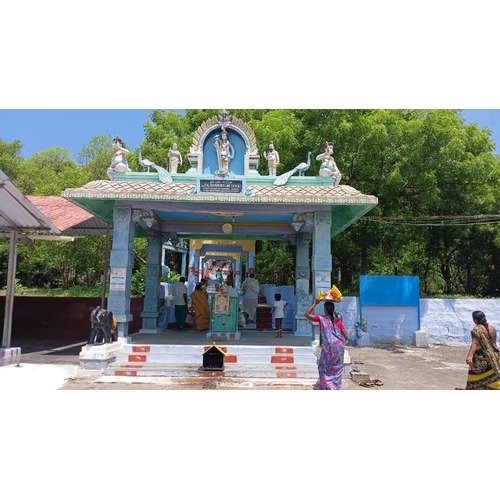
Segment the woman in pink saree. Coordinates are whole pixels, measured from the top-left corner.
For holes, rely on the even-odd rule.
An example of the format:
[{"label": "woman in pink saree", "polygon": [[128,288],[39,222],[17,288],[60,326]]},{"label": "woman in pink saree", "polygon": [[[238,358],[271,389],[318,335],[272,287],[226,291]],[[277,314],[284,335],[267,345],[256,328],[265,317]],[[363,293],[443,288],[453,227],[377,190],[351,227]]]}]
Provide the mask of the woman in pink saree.
[{"label": "woman in pink saree", "polygon": [[327,300],[324,304],[324,315],[313,315],[313,309],[320,302],[316,299],[315,303],[306,310],[305,317],[311,321],[319,322],[320,330],[320,340],[321,352],[318,363],[319,378],[313,388],[320,390],[337,390],[341,389],[344,361],[344,348],[347,341],[347,333],[341,319],[335,316],[335,307],[333,302]]}]

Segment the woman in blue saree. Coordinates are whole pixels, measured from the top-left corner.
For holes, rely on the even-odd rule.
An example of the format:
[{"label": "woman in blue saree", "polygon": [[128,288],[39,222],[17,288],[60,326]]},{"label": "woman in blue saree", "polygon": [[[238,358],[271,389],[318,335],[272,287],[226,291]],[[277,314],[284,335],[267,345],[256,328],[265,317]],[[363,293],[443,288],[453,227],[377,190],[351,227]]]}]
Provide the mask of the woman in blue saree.
[{"label": "woman in blue saree", "polygon": [[347,341],[347,333],[341,319],[335,317],[335,307],[333,302],[327,300],[324,304],[324,315],[317,315],[313,314],[313,309],[320,302],[316,299],[315,303],[308,308],[305,313],[305,317],[311,321],[319,322],[320,332],[320,340],[321,352],[318,363],[319,378],[313,388],[320,390],[337,390],[341,389],[344,361],[344,348]]}]

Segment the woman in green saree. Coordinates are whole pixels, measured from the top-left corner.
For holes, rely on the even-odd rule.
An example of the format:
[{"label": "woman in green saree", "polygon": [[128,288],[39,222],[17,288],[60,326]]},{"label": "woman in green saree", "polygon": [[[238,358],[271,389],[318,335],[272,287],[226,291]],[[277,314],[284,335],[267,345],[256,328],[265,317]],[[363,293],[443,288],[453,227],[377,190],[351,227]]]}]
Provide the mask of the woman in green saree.
[{"label": "woman in green saree", "polygon": [[499,350],[496,344],[496,331],[494,327],[488,324],[484,312],[480,311],[473,311],[472,316],[475,325],[471,331],[472,341],[466,360],[469,366],[466,389],[500,389],[500,355]]}]

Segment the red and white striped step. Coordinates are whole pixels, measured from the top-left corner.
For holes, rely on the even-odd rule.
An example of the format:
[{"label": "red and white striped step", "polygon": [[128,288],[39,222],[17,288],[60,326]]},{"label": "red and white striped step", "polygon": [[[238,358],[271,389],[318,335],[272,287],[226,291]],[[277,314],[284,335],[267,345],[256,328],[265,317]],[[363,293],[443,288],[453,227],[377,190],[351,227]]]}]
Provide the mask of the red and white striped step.
[{"label": "red and white striped step", "polygon": [[201,370],[203,353],[212,346],[192,345],[135,345],[127,344],[114,363],[110,364],[105,371],[105,375],[141,377],[224,377],[247,378],[306,378],[314,379],[318,376],[316,358],[311,347],[240,346],[217,346],[226,353],[224,372],[209,372]]}]

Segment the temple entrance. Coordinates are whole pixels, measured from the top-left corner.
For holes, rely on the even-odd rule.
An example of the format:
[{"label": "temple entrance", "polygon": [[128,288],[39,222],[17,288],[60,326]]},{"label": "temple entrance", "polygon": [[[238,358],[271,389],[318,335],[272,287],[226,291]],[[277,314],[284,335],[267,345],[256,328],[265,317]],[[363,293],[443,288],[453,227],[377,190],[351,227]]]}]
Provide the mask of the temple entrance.
[{"label": "temple entrance", "polygon": [[[209,286],[214,285],[214,293],[227,293],[222,286],[215,292],[215,285],[233,281],[237,302],[242,300],[241,288],[245,277],[255,272],[255,240],[274,240],[295,246],[295,281],[290,300],[294,305],[291,329],[294,336],[313,337],[312,325],[303,316],[315,292],[329,290],[332,277],[332,238],[353,223],[378,203],[377,198],[364,194],[349,186],[339,185],[340,173],[334,162],[330,145],[315,158],[321,163],[319,177],[303,175],[310,166],[310,158],[276,177],[279,144],[262,145],[269,175],[262,175],[263,169],[259,169],[260,156],[255,135],[248,125],[224,111],[204,121],[195,133],[187,155],[190,167],[186,173],[178,173],[173,160],[183,153],[174,149],[168,169],[141,159],[141,164],[154,166],[145,172],[117,171],[110,167],[110,181],[95,181],[80,188],[66,190],[62,195],[113,224],[113,238],[108,306],[117,321],[119,337],[126,340],[135,332],[129,332],[131,278],[134,261],[132,240],[139,236],[147,238],[146,287],[140,334],[160,335],[169,321],[160,326],[161,307],[176,307],[184,294],[161,297],[160,282],[162,274],[162,248],[165,243],[183,252],[182,274],[187,267],[187,296],[191,297],[202,278],[208,279]],[[223,329],[225,318],[211,318],[206,340],[213,340],[214,327]],[[268,304],[273,302],[274,290],[265,288],[261,282],[257,298],[266,297]],[[246,276],[242,275],[243,261],[247,272]]]}]

